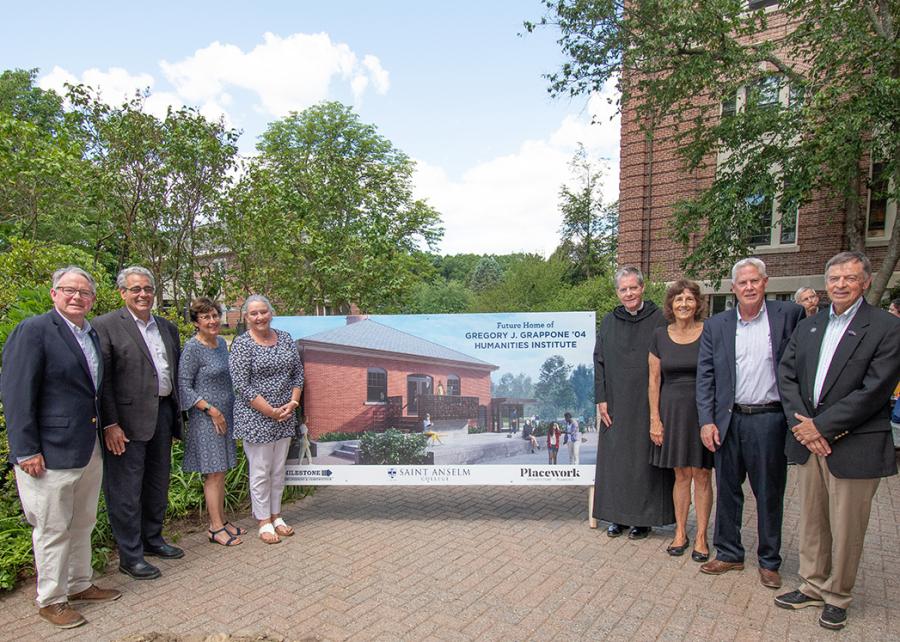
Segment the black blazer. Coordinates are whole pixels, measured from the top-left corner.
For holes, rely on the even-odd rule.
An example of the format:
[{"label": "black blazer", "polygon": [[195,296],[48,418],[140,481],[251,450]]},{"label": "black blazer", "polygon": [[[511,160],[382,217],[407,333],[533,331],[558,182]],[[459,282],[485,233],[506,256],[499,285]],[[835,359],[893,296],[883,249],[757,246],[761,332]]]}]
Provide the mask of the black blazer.
[{"label": "black blazer", "polygon": [[[0,389],[4,406],[10,450],[9,461],[18,464],[18,458],[42,453],[47,469],[83,468],[89,463],[98,434],[100,413],[98,394],[102,392],[103,366],[100,359],[98,382],[101,390],[96,390],[83,351],[63,318],[55,310],[26,319],[19,323],[7,339],[3,350]],[[100,357],[101,351],[97,334],[93,329],[89,334]]]},{"label": "black blazer", "polygon": [[[869,305],[864,300],[837,347],[825,378],[819,405],[813,407],[813,394],[821,344],[829,320],[830,308],[802,321],[787,347],[779,368],[779,379],[788,426],[799,424],[793,413],[813,418],[816,427],[831,445],[832,454],[825,458],[830,471],[835,477],[864,479],[888,476],[897,472],[890,422],[890,395],[900,375],[900,320],[885,312]],[[789,435],[785,443],[788,460],[803,464],[809,459],[810,451]]]},{"label": "black blazer", "polygon": [[[707,320],[701,333],[696,384],[697,409],[700,425],[714,423],[719,431],[720,441],[724,441],[730,422],[735,399],[736,373],[736,351],[737,309],[732,309],[716,314]],[[773,300],[766,300],[766,307],[774,360],[776,364],[780,361],[790,337],[798,323],[805,313],[802,307],[793,303]]]},{"label": "black blazer", "polygon": [[[158,411],[158,375],[153,361],[139,328],[128,309],[124,307],[94,319],[92,323],[99,335],[105,368],[109,378],[101,396],[104,426],[119,424],[129,440],[149,441],[155,433]],[[165,346],[172,379],[172,395],[178,409],[178,366],[180,359],[180,339],[176,326],[167,320],[154,315]],[[173,437],[181,437],[181,412],[175,411],[175,424],[172,428]]]}]

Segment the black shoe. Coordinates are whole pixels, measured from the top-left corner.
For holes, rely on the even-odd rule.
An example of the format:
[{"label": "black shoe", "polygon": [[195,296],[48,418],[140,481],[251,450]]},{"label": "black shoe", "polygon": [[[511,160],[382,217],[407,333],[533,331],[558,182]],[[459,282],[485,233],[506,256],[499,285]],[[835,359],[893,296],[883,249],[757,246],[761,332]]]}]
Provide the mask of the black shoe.
[{"label": "black shoe", "polygon": [[643,539],[648,537],[651,531],[651,527],[647,527],[633,526],[629,532],[628,537],[631,540],[638,540]]},{"label": "black shoe", "polygon": [[787,609],[799,609],[814,606],[824,606],[823,600],[810,597],[798,590],[796,590],[777,596],[774,600],[776,606]]},{"label": "black shoe", "polygon": [[627,526],[614,523],[611,523],[607,530],[608,537],[613,538],[619,537],[621,535],[624,528],[627,528]]},{"label": "black shoe", "polygon": [[184,551],[177,547],[168,544],[164,544],[161,546],[156,547],[145,545],[143,549],[145,555],[149,555],[166,559],[178,559],[184,557]]},{"label": "black shoe", "polygon": [[159,578],[161,574],[160,570],[156,567],[144,561],[140,561],[134,564],[119,563],[119,571],[137,580],[149,580]]},{"label": "black shoe", "polygon": [[671,545],[667,547],[666,552],[671,556],[682,556],[685,551],[690,544],[689,538],[685,538],[685,543],[679,546],[675,546]]},{"label": "black shoe", "polygon": [[832,630],[839,630],[845,627],[847,622],[847,613],[846,609],[826,604],[819,618],[819,624],[824,628]]},{"label": "black shoe", "polygon": [[709,552],[703,553],[700,552],[695,549],[692,552],[691,556],[692,560],[699,563],[703,563],[709,561]]}]

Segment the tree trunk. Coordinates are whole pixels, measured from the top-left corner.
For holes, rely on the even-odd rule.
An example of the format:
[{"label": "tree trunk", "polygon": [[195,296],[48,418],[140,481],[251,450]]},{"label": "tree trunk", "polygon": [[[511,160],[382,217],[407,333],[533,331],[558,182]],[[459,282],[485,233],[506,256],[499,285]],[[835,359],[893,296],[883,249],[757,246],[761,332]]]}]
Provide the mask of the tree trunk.
[{"label": "tree trunk", "polygon": [[[873,305],[879,305],[882,297],[900,257],[900,211],[895,216],[888,243],[885,256],[878,271],[874,276],[870,289],[866,296],[867,301]],[[900,167],[894,171],[894,185],[900,178]]]},{"label": "tree trunk", "polygon": [[859,180],[859,169],[848,182],[849,186],[844,203],[845,217],[844,232],[847,249],[865,253],[865,210],[860,207]]}]

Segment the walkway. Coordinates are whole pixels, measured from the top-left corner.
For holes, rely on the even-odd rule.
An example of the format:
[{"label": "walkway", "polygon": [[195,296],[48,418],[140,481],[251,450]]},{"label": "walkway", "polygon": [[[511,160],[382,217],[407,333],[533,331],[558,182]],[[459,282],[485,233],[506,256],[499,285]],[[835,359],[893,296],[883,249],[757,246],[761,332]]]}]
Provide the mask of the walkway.
[{"label": "walkway", "polygon": [[[664,552],[672,531],[658,531],[646,541],[612,540],[585,525],[586,488],[495,488],[489,487],[325,488],[286,510],[286,518],[297,526],[299,535],[279,545],[266,546],[253,537],[234,550],[208,544],[202,532],[186,534],[179,543],[188,551],[184,560],[161,563],[162,579],[138,583],[111,569],[98,583],[124,590],[119,602],[82,608],[90,624],[77,630],[57,632],[37,618],[31,583],[0,599],[0,638],[12,640],[72,640],[150,639],[151,632],[197,636],[227,633],[251,636],[267,634],[276,639],[371,640],[566,640],[570,639],[749,640],[900,640],[900,476],[883,482],[876,499],[849,626],[841,635],[827,632],[816,624],[817,609],[790,612],[773,607],[773,592],[759,585],[755,566],[718,577],[702,576],[688,556],[672,560]],[[798,501],[793,473],[788,487],[784,540],[786,589],[796,583]],[[747,550],[755,549],[755,518],[750,501],[744,525]]]}]

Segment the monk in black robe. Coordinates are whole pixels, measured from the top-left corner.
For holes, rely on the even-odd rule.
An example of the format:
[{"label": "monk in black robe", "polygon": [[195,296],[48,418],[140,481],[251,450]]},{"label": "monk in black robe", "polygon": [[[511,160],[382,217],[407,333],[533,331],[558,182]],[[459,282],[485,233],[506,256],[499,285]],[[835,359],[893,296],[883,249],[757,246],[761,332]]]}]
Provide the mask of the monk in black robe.
[{"label": "monk in black robe", "polygon": [[674,478],[672,470],[654,467],[650,462],[652,443],[649,436],[648,361],[649,348],[655,329],[666,324],[662,311],[651,301],[643,301],[643,276],[638,268],[626,267],[616,272],[616,291],[621,304],[602,319],[595,346],[595,400],[597,404],[599,435],[595,481],[593,517],[611,522],[606,534],[615,538],[630,526],[629,539],[647,538],[652,526],[671,524],[675,521],[672,493]]}]

